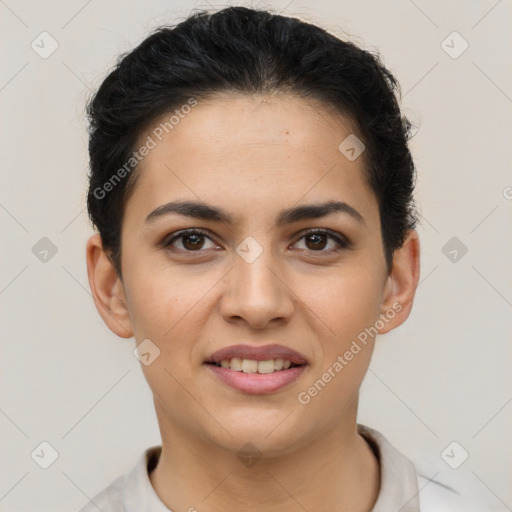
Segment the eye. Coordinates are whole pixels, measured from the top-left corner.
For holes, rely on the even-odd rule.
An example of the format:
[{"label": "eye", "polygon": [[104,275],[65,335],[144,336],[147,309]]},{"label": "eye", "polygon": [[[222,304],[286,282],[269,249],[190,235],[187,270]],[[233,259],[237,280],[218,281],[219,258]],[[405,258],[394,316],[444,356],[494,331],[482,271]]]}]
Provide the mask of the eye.
[{"label": "eye", "polygon": [[[171,234],[162,241],[162,246],[167,249],[172,251],[193,252],[202,252],[202,250],[215,249],[219,247],[205,231],[198,229],[189,229]],[[296,245],[303,241],[305,247],[297,247],[302,250],[304,249],[314,252],[327,253],[338,252],[344,249],[350,248],[350,242],[343,236],[325,229],[311,229],[304,233],[294,245]]]},{"label": "eye", "polygon": [[[305,247],[298,249],[303,249],[310,250],[314,252],[326,252],[324,253],[338,252],[344,249],[348,249],[350,246],[350,242],[342,236],[325,229],[312,229],[303,234],[296,244],[303,240]],[[330,239],[331,243],[331,247],[328,247]]]},{"label": "eye", "polygon": [[[207,233],[197,229],[190,229],[184,231],[178,232],[165,239],[162,243],[164,247],[170,250],[179,250],[187,252],[199,252],[203,249],[213,249],[219,246],[207,235]],[[205,241],[208,240],[212,243],[210,247],[206,246]]]}]

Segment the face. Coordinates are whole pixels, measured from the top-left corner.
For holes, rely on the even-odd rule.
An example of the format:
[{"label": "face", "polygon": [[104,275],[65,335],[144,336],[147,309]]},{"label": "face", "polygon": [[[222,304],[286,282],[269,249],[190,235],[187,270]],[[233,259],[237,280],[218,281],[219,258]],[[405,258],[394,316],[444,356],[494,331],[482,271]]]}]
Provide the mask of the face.
[{"label": "face", "polygon": [[[362,157],[350,161],[337,147],[353,131],[349,121],[332,117],[322,107],[291,96],[259,97],[222,96],[200,102],[144,157],[136,185],[127,201],[122,228],[122,282],[116,282],[127,314],[118,316],[117,323],[125,325],[125,335],[134,335],[138,344],[145,341],[151,364],[141,366],[153,393],[160,428],[169,434],[182,432],[215,446],[237,451],[249,441],[268,454],[284,453],[320,438],[331,431],[354,422],[359,388],[369,364],[373,346],[372,328],[383,332],[402,322],[396,306],[396,290],[386,269],[377,200],[365,181]],[[290,369],[279,370],[279,359],[290,360]],[[184,202],[200,203],[210,209],[192,208]],[[237,372],[237,357],[246,372]]]}]

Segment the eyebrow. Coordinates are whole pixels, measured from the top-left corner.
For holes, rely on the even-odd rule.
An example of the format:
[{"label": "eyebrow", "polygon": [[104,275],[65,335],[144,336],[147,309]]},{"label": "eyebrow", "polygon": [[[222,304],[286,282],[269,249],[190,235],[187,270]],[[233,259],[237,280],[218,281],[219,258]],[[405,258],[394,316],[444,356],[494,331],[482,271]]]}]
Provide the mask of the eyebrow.
[{"label": "eyebrow", "polygon": [[[365,224],[364,218],[355,208],[344,202],[332,200],[324,203],[303,205],[283,210],[279,214],[277,218],[276,225],[281,226],[294,223],[300,221],[321,218],[333,213],[344,213],[349,215],[360,223]],[[173,201],[160,206],[151,212],[146,218],[146,223],[168,214],[176,214],[198,219],[233,224],[233,216],[220,208],[212,206],[202,202],[188,201]]]}]

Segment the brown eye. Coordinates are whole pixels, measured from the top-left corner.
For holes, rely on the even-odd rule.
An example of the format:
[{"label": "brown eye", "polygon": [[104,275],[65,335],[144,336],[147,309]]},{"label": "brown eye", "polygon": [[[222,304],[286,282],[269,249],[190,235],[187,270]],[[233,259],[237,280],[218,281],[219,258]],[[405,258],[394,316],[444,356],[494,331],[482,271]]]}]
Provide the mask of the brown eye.
[{"label": "brown eye", "polygon": [[304,240],[304,247],[299,247],[299,249],[306,249],[314,252],[325,253],[337,252],[350,247],[349,241],[344,237],[326,230],[319,229],[317,230],[312,230],[305,233],[296,244]]},{"label": "brown eye", "polygon": [[328,236],[324,234],[313,233],[306,236],[305,238],[307,247],[312,250],[316,250],[325,248],[326,244],[327,244]]},{"label": "brown eye", "polygon": [[[217,246],[206,233],[198,230],[189,230],[180,232],[179,233],[164,241],[163,246],[172,251],[195,252],[202,252],[201,249],[209,249],[217,247]],[[208,241],[211,243],[211,247],[205,247]]]},{"label": "brown eye", "polygon": [[188,250],[192,250],[201,249],[204,244],[204,235],[200,234],[190,234],[182,236],[182,243],[184,247]]}]

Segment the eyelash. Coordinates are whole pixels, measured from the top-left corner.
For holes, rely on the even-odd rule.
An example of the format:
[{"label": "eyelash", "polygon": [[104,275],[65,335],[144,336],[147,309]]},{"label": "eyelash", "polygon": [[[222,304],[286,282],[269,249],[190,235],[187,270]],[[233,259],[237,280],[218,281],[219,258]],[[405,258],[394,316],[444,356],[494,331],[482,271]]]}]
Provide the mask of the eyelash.
[{"label": "eyelash", "polygon": [[[313,253],[324,253],[328,254],[337,253],[347,249],[351,248],[351,244],[348,239],[328,229],[314,228],[304,232],[295,243],[310,235],[314,234],[327,235],[327,237],[335,241],[338,247],[327,250],[322,249],[317,251],[313,250],[308,250]],[[174,236],[164,238],[161,245],[172,252],[174,250],[169,248],[175,241],[190,235],[201,235],[209,239],[215,243],[207,232],[198,228],[194,228],[192,229],[184,230],[172,235]],[[188,253],[199,253],[204,251],[200,249],[196,251],[182,249],[177,250]]]}]

